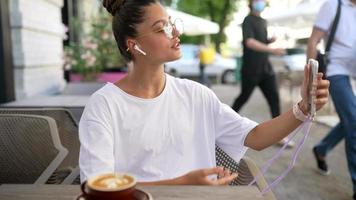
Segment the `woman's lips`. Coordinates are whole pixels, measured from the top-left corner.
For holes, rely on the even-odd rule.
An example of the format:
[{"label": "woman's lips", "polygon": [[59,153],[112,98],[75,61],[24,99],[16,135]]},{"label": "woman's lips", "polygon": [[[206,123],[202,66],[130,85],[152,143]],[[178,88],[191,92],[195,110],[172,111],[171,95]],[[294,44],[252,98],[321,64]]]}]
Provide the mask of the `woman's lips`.
[{"label": "woman's lips", "polygon": [[180,43],[176,43],[173,47],[173,48],[177,48],[176,49],[180,47]]},{"label": "woman's lips", "polygon": [[180,40],[178,39],[176,39],[174,44],[173,44],[172,48],[179,49],[180,45]]}]

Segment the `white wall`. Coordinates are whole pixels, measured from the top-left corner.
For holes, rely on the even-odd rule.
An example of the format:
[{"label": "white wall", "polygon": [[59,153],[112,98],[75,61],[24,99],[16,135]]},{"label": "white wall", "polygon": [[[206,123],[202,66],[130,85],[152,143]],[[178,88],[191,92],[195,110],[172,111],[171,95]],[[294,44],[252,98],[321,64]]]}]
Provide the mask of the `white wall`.
[{"label": "white wall", "polygon": [[15,91],[17,100],[39,95],[47,95],[59,93],[65,87],[65,82],[63,77],[62,58],[63,47],[62,43],[64,32],[64,28],[61,21],[61,8],[63,5],[63,0],[10,0],[10,20],[12,32],[12,41],[14,65],[15,83]]}]

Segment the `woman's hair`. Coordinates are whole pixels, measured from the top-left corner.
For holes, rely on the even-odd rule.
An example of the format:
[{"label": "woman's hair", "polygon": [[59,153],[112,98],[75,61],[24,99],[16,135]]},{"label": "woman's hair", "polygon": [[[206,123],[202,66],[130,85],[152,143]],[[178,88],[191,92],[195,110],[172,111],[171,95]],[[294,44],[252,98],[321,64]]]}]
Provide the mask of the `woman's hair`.
[{"label": "woman's hair", "polygon": [[112,16],[113,16],[112,27],[115,39],[120,52],[127,62],[132,60],[132,56],[130,52],[126,51],[127,48],[126,41],[128,37],[133,37],[137,36],[136,25],[143,22],[144,12],[144,7],[151,5],[149,4],[160,2],[156,0],[102,0],[103,5]]}]

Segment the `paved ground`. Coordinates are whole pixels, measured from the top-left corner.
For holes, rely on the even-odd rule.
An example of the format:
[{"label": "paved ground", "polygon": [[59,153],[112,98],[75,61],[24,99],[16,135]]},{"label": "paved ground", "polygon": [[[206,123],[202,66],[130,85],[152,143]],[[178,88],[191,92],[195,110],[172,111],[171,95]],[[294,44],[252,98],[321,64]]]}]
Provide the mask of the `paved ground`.
[{"label": "paved ground", "polygon": [[[294,168],[288,175],[274,190],[276,197],[281,200],[287,199],[300,200],[351,200],[352,190],[351,182],[347,168],[346,159],[344,149],[344,142],[340,143],[330,154],[328,159],[332,172],[329,176],[321,176],[316,171],[316,164],[313,156],[311,152],[312,147],[330,130],[330,127],[316,122],[313,126],[311,134],[304,145],[300,153],[296,164]],[[269,112],[266,101],[258,88],[253,94],[249,102],[242,109],[240,114],[248,117],[258,122],[266,121],[270,118]],[[294,149],[286,150],[278,161],[272,165],[270,169],[265,176],[267,181],[271,182],[283,171],[287,168],[292,153]],[[227,86],[215,85],[212,88],[223,102],[230,105],[240,90],[239,86]],[[266,161],[272,157],[279,148],[278,146],[273,146],[259,152],[252,150],[247,151],[247,155],[254,159],[260,168]],[[285,111],[292,106],[291,96],[297,100],[299,94],[298,89],[292,91],[292,96],[287,88],[282,87],[281,92],[282,110]],[[337,121],[331,107],[328,106],[320,112],[319,115],[331,114],[331,116],[321,118],[325,124],[332,124]]]}]

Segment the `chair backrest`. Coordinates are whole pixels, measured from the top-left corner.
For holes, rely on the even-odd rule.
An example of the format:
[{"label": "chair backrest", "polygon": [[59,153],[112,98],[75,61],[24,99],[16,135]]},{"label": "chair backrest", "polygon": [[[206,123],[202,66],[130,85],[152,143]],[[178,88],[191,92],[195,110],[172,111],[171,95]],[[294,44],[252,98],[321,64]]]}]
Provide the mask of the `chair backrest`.
[{"label": "chair backrest", "polygon": [[59,136],[62,144],[70,153],[68,155],[59,167],[61,169],[70,167],[71,168],[76,168],[78,165],[80,144],[78,134],[78,126],[76,121],[73,117],[69,110],[62,108],[0,108],[0,114],[27,114],[34,115],[47,116],[53,118],[57,124]]},{"label": "chair backrest", "polygon": [[[267,182],[262,175],[261,171],[259,169],[252,159],[248,158],[250,157],[245,156],[241,159],[239,163],[238,163],[219,147],[217,145],[216,147],[216,162],[217,166],[221,166],[228,169],[232,172],[234,173],[238,173],[238,177],[229,185],[247,185],[256,177],[261,177],[256,181],[255,185],[259,188],[260,191],[267,187]],[[268,199],[276,199],[275,196],[272,191],[270,191],[265,194]]]},{"label": "chair backrest", "polygon": [[69,153],[63,161],[55,172],[47,182],[49,184],[72,184],[73,182],[80,173],[78,159],[79,161],[79,153],[80,145],[78,133],[78,124],[77,122],[69,110],[62,108],[0,108],[0,114],[30,114],[34,115],[47,116],[53,118],[56,122],[58,129],[59,136],[62,144],[69,152]]},{"label": "chair backrest", "polygon": [[68,150],[61,145],[55,121],[50,117],[34,115],[10,114],[0,114],[0,184],[5,183],[27,183],[44,184],[61,163],[68,153]]}]

